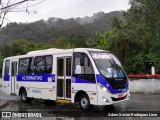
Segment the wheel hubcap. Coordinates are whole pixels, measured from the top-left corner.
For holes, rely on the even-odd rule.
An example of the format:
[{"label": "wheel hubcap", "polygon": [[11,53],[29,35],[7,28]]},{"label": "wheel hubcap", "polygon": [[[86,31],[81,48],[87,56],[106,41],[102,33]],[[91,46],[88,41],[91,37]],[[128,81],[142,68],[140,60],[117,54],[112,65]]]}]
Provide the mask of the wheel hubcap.
[{"label": "wheel hubcap", "polygon": [[88,106],[88,100],[86,98],[82,98],[81,101],[81,105],[84,109],[85,108]]}]

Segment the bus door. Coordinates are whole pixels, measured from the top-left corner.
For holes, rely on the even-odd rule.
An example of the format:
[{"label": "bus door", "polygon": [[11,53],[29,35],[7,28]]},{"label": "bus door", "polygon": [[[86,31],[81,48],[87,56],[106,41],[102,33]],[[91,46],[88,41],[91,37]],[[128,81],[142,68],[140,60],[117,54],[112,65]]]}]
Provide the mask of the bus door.
[{"label": "bus door", "polygon": [[15,84],[17,72],[17,62],[15,61],[11,61],[11,94],[14,93],[15,93]]},{"label": "bus door", "polygon": [[65,56],[61,57],[57,57],[57,98],[60,99],[66,99],[70,100],[71,98],[71,58],[72,60],[71,56],[67,57],[69,56]]}]

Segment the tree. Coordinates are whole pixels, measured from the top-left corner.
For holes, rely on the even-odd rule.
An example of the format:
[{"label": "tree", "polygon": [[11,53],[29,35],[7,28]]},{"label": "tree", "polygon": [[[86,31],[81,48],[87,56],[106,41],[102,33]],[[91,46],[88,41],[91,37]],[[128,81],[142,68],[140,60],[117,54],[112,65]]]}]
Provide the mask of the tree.
[{"label": "tree", "polygon": [[0,77],[2,76],[1,72],[2,73],[3,61],[4,58],[0,52]]},{"label": "tree", "polygon": [[4,58],[6,57],[20,55],[20,54],[24,54],[25,52],[24,53],[24,48],[28,45],[28,41],[23,39],[20,39],[16,40],[10,41],[5,44],[1,45],[0,48],[1,55],[5,57]]},{"label": "tree", "polygon": [[129,73],[150,73],[150,68],[152,65],[156,65],[156,68],[157,72],[160,72],[160,54],[159,56],[160,49],[159,51],[160,45],[160,21],[159,23],[160,16],[159,18],[160,12],[160,1],[158,0],[130,0],[130,5],[131,5],[130,9],[126,12],[124,12],[124,16],[125,20],[123,21],[115,17],[112,22],[112,28],[104,33],[105,34],[108,46],[109,46],[108,49],[116,54]]},{"label": "tree", "polygon": [[153,47],[155,44],[157,40],[158,42],[160,35],[160,21],[159,23],[160,15],[160,1],[158,0],[130,0],[131,8],[125,13],[126,23],[131,26],[132,25],[136,26],[133,28],[136,32],[137,33],[136,35],[144,51],[148,52],[149,54],[149,49]]},{"label": "tree", "polygon": [[3,60],[4,58],[0,52],[0,69],[2,69],[3,64]]},{"label": "tree", "polygon": [[[128,54],[130,42],[130,39],[127,33],[129,32],[129,31],[125,25],[124,25],[125,23],[121,20],[120,20],[116,17],[114,17],[112,23],[112,29],[109,30],[105,32],[103,36],[104,36],[103,41],[105,42],[104,46],[105,45],[107,49],[111,51],[118,56],[118,57],[124,66],[125,64],[126,66],[126,62]],[[102,40],[101,41],[102,43]]]}]

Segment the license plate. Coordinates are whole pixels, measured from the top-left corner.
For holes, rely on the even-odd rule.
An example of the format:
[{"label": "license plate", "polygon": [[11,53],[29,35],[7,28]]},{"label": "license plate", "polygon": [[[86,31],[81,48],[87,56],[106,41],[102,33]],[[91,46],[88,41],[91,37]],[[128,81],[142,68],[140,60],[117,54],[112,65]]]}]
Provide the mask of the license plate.
[{"label": "license plate", "polygon": [[119,94],[118,97],[119,98],[121,98],[125,96],[123,94]]}]

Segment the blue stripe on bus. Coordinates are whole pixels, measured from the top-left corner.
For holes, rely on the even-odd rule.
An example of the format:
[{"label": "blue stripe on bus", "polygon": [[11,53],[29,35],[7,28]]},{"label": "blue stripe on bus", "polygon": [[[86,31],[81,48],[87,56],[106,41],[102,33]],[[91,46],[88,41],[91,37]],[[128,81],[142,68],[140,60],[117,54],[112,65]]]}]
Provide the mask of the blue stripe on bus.
[{"label": "blue stripe on bus", "polygon": [[111,85],[109,84],[101,74],[96,74],[97,82],[98,83],[102,84],[104,86],[108,89],[109,89],[111,93],[120,93],[124,92],[128,90],[128,82],[126,88],[122,89],[120,89],[116,90],[112,89]]},{"label": "blue stripe on bus", "polygon": [[3,76],[3,80],[6,81],[10,81],[10,76],[6,74]]},{"label": "blue stripe on bus", "polygon": [[95,82],[91,82],[91,81],[79,78],[75,77],[72,77],[72,81],[71,79],[72,83],[82,83],[93,84],[97,84]]},{"label": "blue stripe on bus", "polygon": [[29,74],[25,74],[21,75],[17,75],[17,81],[20,81],[29,82],[27,81],[32,82],[48,82],[49,78],[52,82],[55,82],[55,75],[53,74],[33,74],[35,75]]}]

